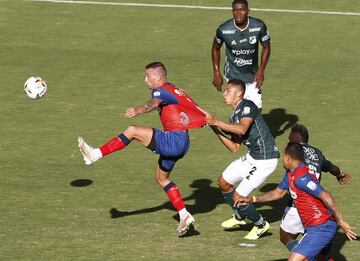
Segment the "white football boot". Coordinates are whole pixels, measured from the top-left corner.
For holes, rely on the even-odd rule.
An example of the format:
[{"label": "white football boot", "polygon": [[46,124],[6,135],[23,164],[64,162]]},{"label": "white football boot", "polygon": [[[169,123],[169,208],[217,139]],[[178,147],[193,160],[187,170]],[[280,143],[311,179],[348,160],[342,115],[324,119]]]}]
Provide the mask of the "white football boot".
[{"label": "white football boot", "polygon": [[183,217],[185,218],[180,219],[180,221],[178,225],[177,231],[179,235],[183,235],[189,230],[190,226],[190,225],[194,224],[195,221],[193,217],[190,213],[188,213]]},{"label": "white football boot", "polygon": [[78,139],[78,145],[82,154],[86,165],[89,165],[93,163],[98,160],[94,156],[94,151],[93,147],[92,147],[85,142],[83,138],[79,136]]}]

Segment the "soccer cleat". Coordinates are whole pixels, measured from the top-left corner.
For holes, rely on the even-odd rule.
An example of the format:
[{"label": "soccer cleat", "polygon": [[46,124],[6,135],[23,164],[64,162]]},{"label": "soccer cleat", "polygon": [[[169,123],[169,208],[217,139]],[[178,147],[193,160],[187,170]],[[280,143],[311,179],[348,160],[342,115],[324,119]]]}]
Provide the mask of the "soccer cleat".
[{"label": "soccer cleat", "polygon": [[265,224],[261,227],[254,226],[253,229],[243,238],[250,240],[256,240],[262,236],[265,232],[269,230],[270,226],[268,222],[266,221],[265,220]]},{"label": "soccer cleat", "polygon": [[235,217],[235,215],[233,215],[232,218],[229,219],[221,223],[221,225],[223,228],[227,228],[227,229],[240,227],[242,225],[246,225],[246,222],[244,220],[240,220]]},{"label": "soccer cleat", "polygon": [[190,225],[192,225],[195,221],[193,217],[189,212],[184,218],[180,219],[180,221],[177,230],[178,234],[181,235],[185,234],[189,229]]},{"label": "soccer cleat", "polygon": [[78,137],[78,145],[82,154],[86,165],[89,165],[96,161],[93,154],[93,148],[85,142],[83,138],[82,137]]}]

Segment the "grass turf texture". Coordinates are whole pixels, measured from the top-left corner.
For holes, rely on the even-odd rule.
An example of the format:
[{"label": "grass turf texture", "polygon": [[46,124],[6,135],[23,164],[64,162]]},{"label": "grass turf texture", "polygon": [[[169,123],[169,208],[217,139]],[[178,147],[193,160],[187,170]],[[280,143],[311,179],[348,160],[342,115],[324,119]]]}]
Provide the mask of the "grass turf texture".
[{"label": "grass turf texture", "polygon": [[[231,113],[211,84],[212,79],[210,49],[216,27],[231,15],[230,10],[207,10],[55,4],[20,1],[0,1],[0,67],[2,74],[1,92],[0,163],[1,183],[0,260],[136,260],[140,259],[175,260],[205,259],[210,260],[280,260],[288,256],[288,252],[278,240],[279,220],[283,212],[283,204],[266,204],[258,208],[271,223],[271,234],[256,241],[257,247],[243,248],[237,244],[248,243],[243,238],[247,230],[223,231],[219,224],[231,215],[229,207],[223,203],[216,186],[216,179],[222,171],[237,155],[230,154],[217,140],[209,129],[191,131],[192,146],[185,158],[177,163],[172,175],[196,220],[196,230],[191,237],[178,238],[175,232],[177,223],[165,195],[153,180],[157,158],[134,142],[123,151],[110,156],[89,167],[84,165],[76,144],[76,135],[82,135],[92,144],[97,146],[117,134],[131,123],[160,128],[156,112],[128,120],[121,117],[126,108],[140,104],[150,98],[144,83],[143,65],[155,60],[163,61],[168,69],[170,81],[185,89],[199,104],[224,120]],[[280,131],[287,121],[297,120],[310,129],[310,142],[322,149],[326,156],[353,176],[353,184],[339,187],[334,178],[325,174],[321,183],[333,193],[347,221],[353,226],[359,228],[359,202],[357,168],[360,155],[359,144],[359,53],[360,36],[356,27],[360,18],[355,16],[253,12],[251,14],[266,21],[271,34],[273,51],[267,70],[264,88],[264,114],[274,132],[278,133],[276,140],[282,151],[286,143],[289,130]],[[292,1],[252,1],[251,7],[360,12],[360,4],[355,1],[304,1],[300,4]],[[340,260],[360,260],[359,243],[346,241],[342,232],[338,232],[332,254]],[[39,75],[47,81],[48,91],[45,97],[36,101],[28,99],[22,91],[22,84],[31,75]],[[280,163],[277,170],[261,189],[269,189],[282,178],[283,170]],[[228,6],[228,1],[208,1],[205,5]],[[176,4],[201,4],[198,0]]]}]

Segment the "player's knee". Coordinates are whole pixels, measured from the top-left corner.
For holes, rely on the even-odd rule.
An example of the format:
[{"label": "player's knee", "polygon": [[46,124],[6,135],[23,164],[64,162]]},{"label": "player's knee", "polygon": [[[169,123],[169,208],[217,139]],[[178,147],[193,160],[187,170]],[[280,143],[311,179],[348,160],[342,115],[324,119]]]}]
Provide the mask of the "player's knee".
[{"label": "player's knee", "polygon": [[289,241],[285,235],[281,233],[281,230],[280,233],[280,241],[285,247]]},{"label": "player's knee", "polygon": [[164,177],[163,177],[156,175],[155,178],[156,182],[163,188],[168,184],[168,180]]},{"label": "player's knee", "polygon": [[280,238],[281,244],[282,242],[285,246],[291,241],[296,240],[296,235],[294,235],[285,231],[281,228],[280,229]]},{"label": "player's knee", "polygon": [[219,188],[220,188],[221,191],[228,192],[230,190],[232,190],[232,185],[226,182],[222,176],[220,176],[217,183]]},{"label": "player's knee", "polygon": [[127,129],[126,130],[127,133],[131,134],[135,134],[137,131],[138,127],[134,125],[129,125]]},{"label": "player's knee", "polygon": [[139,127],[138,127],[134,125],[129,125],[125,131],[123,132],[126,133],[127,136],[131,136],[131,137],[135,136],[138,131]]}]

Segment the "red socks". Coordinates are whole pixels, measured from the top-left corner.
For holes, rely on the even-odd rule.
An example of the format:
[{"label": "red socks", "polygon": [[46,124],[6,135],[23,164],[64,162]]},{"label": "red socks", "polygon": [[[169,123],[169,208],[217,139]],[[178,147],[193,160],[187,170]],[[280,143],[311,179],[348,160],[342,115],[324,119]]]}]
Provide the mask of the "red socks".
[{"label": "red socks", "polygon": [[101,151],[103,157],[111,153],[122,149],[129,144],[130,141],[129,140],[124,134],[120,134],[119,136],[115,137],[100,147],[100,151]]},{"label": "red socks", "polygon": [[172,204],[176,209],[178,211],[185,208],[185,206],[182,198],[180,194],[179,188],[176,186],[174,182],[170,182],[170,183],[163,188],[163,189],[167,195]]}]

